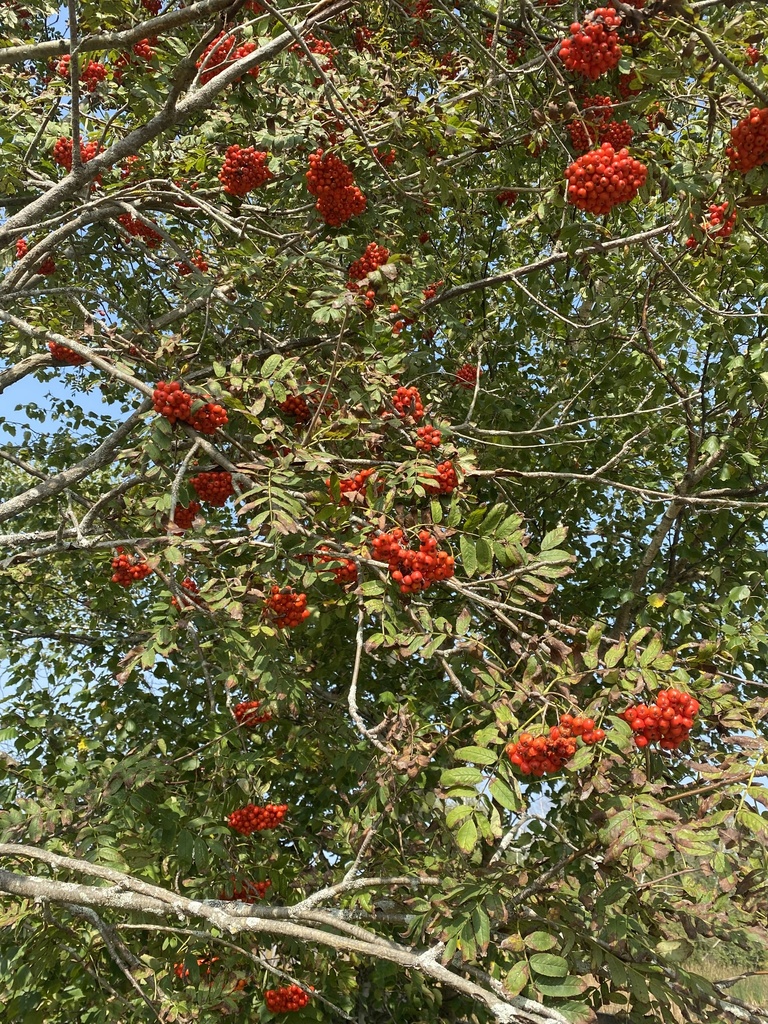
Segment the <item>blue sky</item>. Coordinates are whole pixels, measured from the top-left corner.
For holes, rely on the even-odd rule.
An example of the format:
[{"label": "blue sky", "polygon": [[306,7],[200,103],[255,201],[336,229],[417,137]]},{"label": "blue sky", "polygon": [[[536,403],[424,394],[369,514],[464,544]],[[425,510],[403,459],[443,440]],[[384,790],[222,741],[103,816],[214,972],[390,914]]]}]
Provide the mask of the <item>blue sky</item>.
[{"label": "blue sky", "polygon": [[[88,412],[96,412],[107,415],[111,412],[120,417],[119,407],[106,403],[97,388],[88,394],[72,386],[73,382],[82,377],[83,373],[93,372],[75,368],[59,367],[53,375],[46,371],[47,380],[42,380],[37,376],[27,376],[9,387],[0,395],[0,443],[6,443],[13,440],[4,429],[2,420],[5,420],[20,426],[28,422],[23,410],[17,410],[17,406],[25,406],[30,403],[35,403],[42,411],[50,407],[53,400],[68,399],[75,402]],[[61,421],[55,423],[51,418],[41,424],[37,419],[31,424],[37,432],[62,426]]]}]

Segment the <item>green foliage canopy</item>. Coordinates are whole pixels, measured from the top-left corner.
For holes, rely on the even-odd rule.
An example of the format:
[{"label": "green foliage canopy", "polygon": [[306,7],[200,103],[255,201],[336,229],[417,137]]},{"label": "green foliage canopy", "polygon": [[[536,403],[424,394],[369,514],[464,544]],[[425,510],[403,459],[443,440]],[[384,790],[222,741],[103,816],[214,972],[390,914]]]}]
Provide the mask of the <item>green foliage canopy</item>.
[{"label": "green foliage canopy", "polygon": [[[0,11],[0,259],[0,582],[2,682],[0,701],[0,994],[9,1020],[26,1023],[272,1019],[263,992],[291,984],[313,990],[301,1020],[586,1022],[611,1005],[627,1020],[766,1020],[767,1013],[696,973],[688,959],[703,936],[733,948],[763,941],[767,829],[765,784],[766,406],[768,375],[765,323],[768,170],[733,171],[725,152],[734,123],[768,103],[760,5],[734,1],[619,3],[621,63],[595,81],[565,68],[558,51],[579,12],[569,3],[482,0],[286,5],[225,0],[167,5],[72,0],[68,8],[4,2]],[[594,97],[608,95],[649,175],[637,198],[598,218],[568,203],[564,179],[580,130],[599,143]],[[577,713],[593,718],[606,736],[540,779],[511,764],[506,745]],[[690,740],[677,750],[639,749],[621,712],[675,687],[702,705]],[[455,573],[405,595],[374,539],[398,529],[414,551],[421,533],[454,561]],[[330,225],[306,171],[317,149],[341,159],[367,202],[352,217]],[[226,408],[228,423],[212,434],[154,412],[157,382],[179,381],[194,401],[188,420],[210,401]],[[241,196],[219,176],[231,146],[266,153],[267,181]],[[191,480],[210,470],[230,474],[234,494],[221,506],[204,501],[187,529],[174,518],[199,497]],[[235,809],[285,803],[280,827],[243,837],[226,821]],[[309,617],[289,628],[270,614],[270,598],[305,594]],[[128,587],[111,580],[120,552],[147,571]],[[349,273],[372,242],[388,250],[376,266]],[[392,404],[398,387],[417,387],[424,410]],[[233,712],[249,700],[268,718],[250,726]],[[441,431],[438,449],[415,446],[425,425]],[[248,903],[231,896],[259,882],[263,890]],[[79,368],[64,365],[54,345],[81,357]]]}]

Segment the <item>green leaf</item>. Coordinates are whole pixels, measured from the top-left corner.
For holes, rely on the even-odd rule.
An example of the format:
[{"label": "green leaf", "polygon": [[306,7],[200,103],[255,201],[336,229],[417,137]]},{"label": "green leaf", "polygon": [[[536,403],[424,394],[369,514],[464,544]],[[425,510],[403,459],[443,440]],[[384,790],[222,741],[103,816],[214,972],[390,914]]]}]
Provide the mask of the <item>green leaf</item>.
[{"label": "green leaf", "polygon": [[445,787],[449,787],[455,785],[473,786],[482,783],[484,776],[480,770],[472,767],[461,767],[444,770],[440,777],[440,784]]},{"label": "green leaf", "polygon": [[503,985],[505,990],[512,996],[518,995],[525,987],[529,979],[529,968],[526,961],[519,961],[513,965],[504,979]]},{"label": "green leaf", "polygon": [[675,940],[664,940],[656,944],[656,953],[664,960],[674,963],[682,963],[690,958],[694,950],[693,944],[684,939],[677,939]]},{"label": "green leaf", "polygon": [[535,986],[538,992],[545,996],[560,998],[572,997],[581,993],[585,989],[586,982],[572,976],[568,976],[557,982],[551,981],[546,983],[536,979]]},{"label": "green leaf", "polygon": [[446,824],[448,828],[452,828],[460,822],[471,816],[474,809],[470,806],[462,804],[449,808],[446,814]]},{"label": "green leaf", "polygon": [[461,827],[456,835],[456,842],[460,849],[466,854],[471,853],[477,843],[478,837],[478,832],[473,818],[468,818]]},{"label": "green leaf", "polygon": [[626,644],[623,640],[613,645],[605,654],[604,659],[605,667],[612,668],[619,664],[623,657],[626,650]]},{"label": "green leaf", "polygon": [[568,962],[562,957],[558,955],[544,952],[532,954],[529,958],[529,963],[531,968],[536,974],[545,976],[551,978],[565,978],[568,973]]},{"label": "green leaf", "polygon": [[275,373],[275,372],[281,365],[283,361],[283,357],[276,353],[271,354],[273,355],[268,356],[262,365],[261,370],[261,374],[262,378],[267,379],[271,378]]},{"label": "green leaf", "polygon": [[639,666],[644,667],[651,665],[663,649],[663,644],[660,636],[656,635],[649,643],[640,656],[639,661]]},{"label": "green leaf", "polygon": [[477,569],[480,574],[487,574],[491,572],[493,567],[493,552],[490,543],[486,540],[481,538],[476,541],[475,549],[477,560]]},{"label": "green leaf", "polygon": [[479,528],[479,534],[484,535],[493,534],[496,528],[500,523],[506,512],[508,506],[504,503],[497,503],[486,515]]},{"label": "green leaf", "polygon": [[184,870],[188,870],[192,866],[194,847],[194,837],[188,830],[182,829],[179,833],[177,841],[177,854],[179,862]]},{"label": "green leaf", "polygon": [[540,551],[544,552],[557,548],[565,541],[568,535],[568,528],[564,526],[560,526],[544,535],[541,545]]},{"label": "green leaf", "polygon": [[466,535],[462,534],[459,539],[459,543],[462,563],[466,576],[470,578],[474,575],[478,567],[477,557],[474,544]]},{"label": "green leaf", "polygon": [[515,812],[521,809],[523,802],[504,782],[497,778],[494,778],[489,785],[489,790],[492,797],[496,801],[503,807],[511,811]]},{"label": "green leaf", "polygon": [[469,608],[464,605],[456,621],[456,632],[458,636],[463,637],[467,634],[471,621],[471,614]]},{"label": "green leaf", "polygon": [[498,756],[494,751],[475,746],[467,746],[456,750],[454,756],[459,760],[472,762],[483,765],[491,765],[497,762]]},{"label": "green leaf", "polygon": [[552,934],[542,931],[535,931],[523,937],[524,943],[529,948],[543,952],[551,949],[557,945],[558,940]]}]

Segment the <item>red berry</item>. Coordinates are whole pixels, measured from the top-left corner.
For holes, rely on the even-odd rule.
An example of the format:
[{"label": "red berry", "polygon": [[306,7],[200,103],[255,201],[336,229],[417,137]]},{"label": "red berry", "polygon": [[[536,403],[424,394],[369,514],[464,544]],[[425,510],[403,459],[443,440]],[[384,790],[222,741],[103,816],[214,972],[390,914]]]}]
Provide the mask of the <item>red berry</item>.
[{"label": "red berry", "polygon": [[224,188],[225,193],[235,196],[242,196],[253,190],[262,186],[275,177],[267,165],[269,154],[263,151],[257,151],[252,147],[244,149],[237,145],[232,145],[227,149],[224,163],[218,176]]},{"label": "red berry", "polygon": [[234,709],[234,715],[237,722],[242,725],[251,728],[259,724],[270,720],[273,716],[268,712],[258,712],[260,705],[259,701],[239,702]]},{"label": "red berry", "polygon": [[113,570],[112,581],[124,587],[129,587],[134,583],[142,580],[152,573],[152,568],[147,564],[142,555],[127,555],[122,547],[118,547],[116,556],[112,560],[111,565]]},{"label": "red berry", "polygon": [[187,506],[177,506],[174,513],[174,517],[173,521],[174,525],[183,530],[189,529],[192,525],[195,518],[201,507],[199,502],[193,501]]},{"label": "red berry", "polygon": [[585,76],[594,81],[600,76],[618,65],[623,54],[616,29],[621,25],[622,17],[614,8],[601,7],[588,14],[583,24],[576,22],[570,26],[570,39],[566,39],[559,48],[558,55],[568,70]]},{"label": "red berry", "polygon": [[437,476],[431,476],[428,478],[436,481],[435,485],[425,484],[425,490],[427,494],[451,494],[458,486],[458,478],[455,469],[450,461],[446,461],[436,466]]},{"label": "red berry", "polygon": [[117,220],[129,235],[140,238],[149,249],[157,248],[161,243],[163,239],[162,235],[156,231],[149,225],[138,219],[133,217],[130,213],[125,213],[118,216]]},{"label": "red berry", "polygon": [[265,605],[265,614],[276,628],[294,628],[311,615],[309,610],[306,606],[308,597],[303,593],[297,593],[290,587],[281,588],[276,585],[272,585],[271,594]]},{"label": "red berry", "polygon": [[751,170],[768,162],[768,108],[752,108],[747,116],[740,121],[731,131],[731,145],[726,148],[726,153],[729,157],[731,169],[737,170],[744,174]]},{"label": "red berry", "polygon": [[[251,41],[246,41],[238,46],[235,36],[223,30],[208,46],[198,60],[196,65],[200,72],[200,84],[206,84],[236,61],[245,57],[256,50],[256,45]],[[259,66],[255,66],[248,71],[248,75],[257,78],[260,72]]]},{"label": "red berry", "polygon": [[579,208],[595,214],[607,214],[614,206],[631,201],[645,183],[647,175],[647,166],[630,157],[626,148],[616,152],[609,143],[604,143],[600,148],[577,158],[564,172],[568,182],[567,195],[568,201]]},{"label": "red berry", "polygon": [[63,345],[53,342],[48,342],[47,346],[53,359],[57,362],[67,365],[76,366],[82,365],[87,362],[86,358]]},{"label": "red berry", "polygon": [[424,426],[417,429],[417,435],[415,443],[417,450],[422,451],[426,453],[440,445],[442,438],[440,431],[433,427],[429,426]]},{"label": "red berry", "polygon": [[310,993],[296,985],[292,985],[272,990],[265,991],[265,1001],[269,1010],[274,1013],[294,1012],[303,1008],[309,1003]]},{"label": "red berry", "polygon": [[202,501],[217,507],[223,507],[228,499],[235,493],[230,472],[223,471],[208,471],[191,478],[190,482]]},{"label": "red berry", "polygon": [[230,827],[243,835],[247,836],[255,832],[274,828],[281,823],[288,809],[287,804],[277,805],[269,803],[262,808],[253,804],[249,804],[242,808],[234,811],[228,816],[227,821]]},{"label": "red berry", "polygon": [[319,149],[309,157],[309,169],[306,175],[308,192],[317,197],[316,208],[325,222],[331,226],[338,226],[356,215],[363,213],[367,204],[367,199],[355,185],[351,170],[335,155]]},{"label": "red berry", "polygon": [[456,371],[454,383],[466,389],[474,389],[478,374],[478,369],[475,364],[465,363]]}]

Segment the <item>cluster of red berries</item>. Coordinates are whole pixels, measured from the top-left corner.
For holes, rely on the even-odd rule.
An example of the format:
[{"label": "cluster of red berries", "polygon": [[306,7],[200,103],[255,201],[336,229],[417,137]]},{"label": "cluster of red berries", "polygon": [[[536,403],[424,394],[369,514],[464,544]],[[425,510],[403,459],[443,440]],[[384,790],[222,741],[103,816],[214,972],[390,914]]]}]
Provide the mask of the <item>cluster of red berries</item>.
[{"label": "cluster of red berries", "polygon": [[274,1013],[279,1013],[297,1011],[305,1007],[309,1003],[310,993],[293,984],[292,985],[272,990],[265,991],[265,999],[268,1009]]},{"label": "cluster of red berries", "polygon": [[120,168],[121,179],[125,179],[129,177],[132,172],[141,170],[141,157],[136,154],[131,155],[127,156]]},{"label": "cluster of red berries", "polygon": [[180,382],[176,381],[167,382],[159,381],[153,391],[153,403],[155,411],[166,418],[172,424],[180,421],[188,424],[201,433],[212,435],[218,428],[227,424],[228,416],[224,407],[216,403],[207,402],[193,412],[194,397],[182,390]]},{"label": "cluster of red berries", "polygon": [[176,269],[181,276],[187,276],[193,272],[193,268],[197,268],[202,273],[206,273],[210,267],[200,251],[198,248],[189,263],[179,262],[176,263]]},{"label": "cluster of red berries", "polygon": [[260,701],[246,701],[238,703],[235,707],[233,711],[235,719],[239,724],[249,728],[270,720],[273,716],[268,712],[263,712],[259,713]]},{"label": "cluster of red berries", "polygon": [[[229,901],[229,900],[252,904],[260,899],[264,899],[267,891],[272,885],[271,880],[269,879],[259,882],[254,882],[249,880],[243,881],[239,889],[233,888],[232,895],[227,895],[226,891],[222,891],[219,896],[219,899]],[[236,879],[232,878],[233,884]]]},{"label": "cluster of red berries", "polygon": [[277,628],[294,628],[311,615],[307,606],[307,595],[303,593],[297,593],[290,587],[280,587],[274,584],[271,589],[271,594],[265,605],[265,613]]},{"label": "cluster of red berries", "polygon": [[105,80],[107,76],[107,71],[105,65],[99,62],[91,60],[83,70],[80,77],[83,84],[91,93],[98,87],[99,83]]},{"label": "cluster of red berries", "polygon": [[77,353],[65,346],[55,342],[48,342],[47,346],[53,359],[57,362],[67,365],[76,366],[80,366],[87,362],[86,358]]},{"label": "cluster of red berries", "polygon": [[562,42],[558,55],[568,70],[585,76],[594,81],[600,76],[618,65],[622,55],[622,51],[616,30],[623,20],[614,8],[600,7],[587,16],[583,25],[577,21],[570,26],[571,38]]},{"label": "cluster of red berries", "polygon": [[[618,89],[621,99],[628,100],[632,97],[639,95],[643,90],[642,84],[638,81],[634,72],[629,72],[620,75],[618,81]],[[638,82],[634,86],[632,82]]]},{"label": "cluster of red berries", "polygon": [[274,828],[282,822],[288,808],[287,804],[277,805],[268,802],[263,808],[250,803],[242,808],[234,811],[228,816],[227,821],[230,827],[243,835],[247,836],[255,832]]},{"label": "cluster of red berries", "polygon": [[155,16],[159,14],[162,5],[160,0],[141,0],[141,6]]},{"label": "cluster of red berries", "polygon": [[[315,55],[325,59],[317,62],[322,71],[327,73],[334,68],[334,61],[337,51],[329,41],[318,38],[312,34],[308,34],[304,40],[306,46],[309,51]],[[294,43],[290,51],[304,56],[304,50],[298,43]]]},{"label": "cluster of red berries", "polygon": [[161,243],[163,239],[162,235],[149,225],[138,219],[133,217],[130,213],[125,213],[118,216],[117,220],[130,236],[141,238],[148,249],[157,248]]},{"label": "cluster of red berries", "polygon": [[396,161],[396,151],[391,147],[388,152],[380,149],[374,146],[373,151],[375,156],[382,166],[389,167]]},{"label": "cluster of red berries", "polygon": [[409,417],[416,422],[422,419],[424,414],[424,408],[420,394],[416,387],[398,387],[394,393],[391,399],[393,405],[399,418],[403,420]]},{"label": "cluster of red berries", "polygon": [[606,130],[613,114],[613,101],[609,96],[597,95],[588,99],[587,104],[582,111],[579,118],[568,123],[566,127],[570,135],[573,148],[580,152],[586,151],[604,140],[601,136],[601,132]]},{"label": "cluster of red berries", "polygon": [[351,286],[389,261],[390,251],[385,247],[373,242],[369,242],[362,256],[350,265],[348,273],[348,281]]},{"label": "cluster of red berries", "polygon": [[729,157],[731,169],[746,173],[756,167],[768,162],[768,108],[752,108],[748,116],[739,121],[731,131],[731,145],[726,148],[726,153]]},{"label": "cluster of red berries", "polygon": [[263,151],[257,151],[252,147],[242,148],[238,145],[233,145],[227,148],[224,162],[218,176],[226,194],[234,196],[242,196],[253,190],[262,186],[275,177],[268,166],[269,154]]},{"label": "cluster of red berries", "polygon": [[173,523],[180,529],[185,530],[191,527],[196,516],[200,510],[201,506],[199,502],[193,501],[187,506],[177,506],[174,513]]},{"label": "cluster of red berries", "polygon": [[455,372],[455,384],[467,389],[474,389],[478,376],[478,369],[475,364],[465,363]]},{"label": "cluster of red berries", "polygon": [[[341,505],[345,505],[350,503],[350,499],[345,497],[346,494],[365,494],[368,479],[376,472],[375,468],[369,468],[363,470],[349,478],[340,479],[339,483],[341,494]],[[326,486],[330,488],[330,480],[326,480]]]},{"label": "cluster of red berries", "polygon": [[280,403],[278,407],[284,414],[293,416],[297,422],[301,423],[309,421],[311,414],[308,404],[304,396],[300,395],[289,395],[284,402]]},{"label": "cluster of red berries", "polygon": [[629,145],[633,139],[634,131],[627,121],[620,122],[612,121],[600,131],[599,138],[600,142],[607,142],[617,151]]},{"label": "cluster of red berries", "polygon": [[334,575],[335,581],[340,586],[357,583],[358,577],[358,571],[356,563],[352,560],[331,552],[325,547],[321,546],[318,550],[317,556],[322,563],[339,563],[330,567]]},{"label": "cluster of red berries", "polygon": [[496,195],[496,201],[499,205],[509,207],[513,205],[518,200],[518,193],[513,190],[504,190]]},{"label": "cluster of red berries", "polygon": [[331,226],[338,226],[355,216],[363,213],[368,200],[354,183],[352,172],[347,165],[332,153],[325,153],[320,148],[309,157],[309,169],[306,175],[308,192],[317,197],[316,208],[326,223]]},{"label": "cluster of red berries", "polygon": [[522,733],[516,742],[509,744],[506,750],[509,760],[520,769],[523,774],[532,774],[538,777],[559,771],[575,753],[577,748],[576,738],[580,736],[585,744],[594,744],[604,740],[605,734],[603,730],[595,727],[593,719],[564,715],[557,726],[551,727],[548,736],[543,735],[535,737],[528,733]]},{"label": "cluster of red berries", "polygon": [[436,470],[436,476],[429,476],[428,479],[436,481],[434,485],[424,483],[426,493],[430,495],[445,494],[451,494],[458,486],[458,478],[455,469],[450,461],[447,461],[437,465]]},{"label": "cluster of red berries", "polygon": [[166,382],[160,381],[156,385],[153,391],[153,404],[155,412],[169,420],[172,425],[179,421],[186,421],[190,414],[193,401],[193,397],[182,389],[179,381]]},{"label": "cluster of red berries", "polygon": [[156,37],[142,39],[133,45],[131,53],[123,52],[117,59],[113,67],[113,76],[116,83],[122,84],[124,71],[132,65],[134,56],[147,62],[151,61],[155,54],[155,51],[152,44],[157,42]]},{"label": "cluster of red berries", "polygon": [[41,262],[35,270],[35,273],[44,276],[48,276],[56,272],[57,266],[52,256],[49,256]]},{"label": "cluster of red berries", "polygon": [[443,437],[437,428],[430,426],[424,426],[417,429],[417,436],[414,443],[417,450],[427,453],[434,448],[438,448],[441,443]]},{"label": "cluster of red berries", "polygon": [[15,243],[16,249],[16,258],[20,260],[26,256],[28,252],[28,245],[26,239],[22,238],[18,238]]},{"label": "cluster of red berries", "polygon": [[[708,238],[729,238],[733,231],[739,214],[735,208],[730,216],[725,217],[729,205],[727,201],[721,204],[710,204],[708,216],[702,226],[702,230]],[[690,249],[696,248],[698,244],[693,235],[686,240],[686,246]]]},{"label": "cluster of red berries", "polygon": [[608,143],[604,143],[600,148],[578,157],[564,172],[568,182],[567,201],[585,211],[596,214],[606,214],[615,206],[632,200],[646,181],[647,167],[639,161],[631,157],[626,149],[616,150]]},{"label": "cluster of red berries", "polygon": [[205,602],[195,596],[199,591],[199,587],[193,579],[188,577],[183,580],[181,584],[181,589],[185,592],[184,597],[186,600],[179,601],[178,597],[172,596],[171,605],[181,611],[193,606],[200,608],[205,606]]},{"label": "cluster of red berries", "polygon": [[752,66],[755,66],[762,58],[762,53],[758,48],[753,45],[751,45],[746,48],[746,55],[748,63]]},{"label": "cluster of red berries", "polygon": [[142,39],[133,45],[132,50],[134,55],[146,61],[150,61],[154,57],[155,53],[152,44],[157,42],[156,37]]},{"label": "cluster of red berries", "polygon": [[225,426],[228,422],[228,415],[224,407],[219,404],[208,401],[199,408],[191,413],[187,421],[192,427],[200,433],[212,435],[221,427]]},{"label": "cluster of red berries", "polygon": [[435,297],[439,288],[445,283],[442,279],[427,286],[427,288],[423,289],[423,296],[426,301]]},{"label": "cluster of red berries", "polygon": [[190,482],[201,500],[213,506],[223,507],[228,499],[235,493],[230,472],[223,471],[208,471],[191,478]]},{"label": "cluster of red berries", "polygon": [[649,706],[641,704],[626,710],[619,715],[633,729],[636,746],[643,747],[658,741],[660,748],[669,750],[676,749],[687,740],[700,707],[699,702],[689,695],[675,689],[667,689],[659,692],[653,704]]},{"label": "cluster of red berries", "polygon": [[434,582],[448,579],[454,576],[454,557],[446,552],[438,550],[437,540],[425,530],[419,532],[420,547],[416,550],[404,547],[401,543],[405,537],[402,529],[397,528],[391,532],[380,534],[372,540],[372,549],[375,560],[387,562],[389,573],[404,595],[425,590]]},{"label": "cluster of red berries", "polygon": [[364,26],[358,26],[355,31],[354,44],[356,51],[361,52],[367,51],[372,52],[373,48],[370,44],[373,34],[372,30]]},{"label": "cluster of red berries", "polygon": [[[54,162],[62,166],[68,171],[72,171],[72,152],[73,146],[71,138],[60,137],[54,145],[52,153]],[[104,149],[97,139],[84,144],[80,139],[80,153],[81,163],[85,163],[91,160]]]},{"label": "cluster of red berries", "polygon": [[[202,69],[200,75],[201,84],[206,84],[226,69],[233,63],[255,51],[256,47],[254,43],[250,41],[245,42],[238,46],[236,38],[223,30],[208,46],[198,60],[196,65],[198,69]],[[247,72],[251,77],[258,77],[260,68],[255,66]]]},{"label": "cluster of red berries", "polygon": [[129,587],[134,583],[143,580],[153,571],[141,555],[127,555],[122,547],[118,547],[116,556],[112,559],[111,566],[114,571],[110,580],[124,587]]}]

